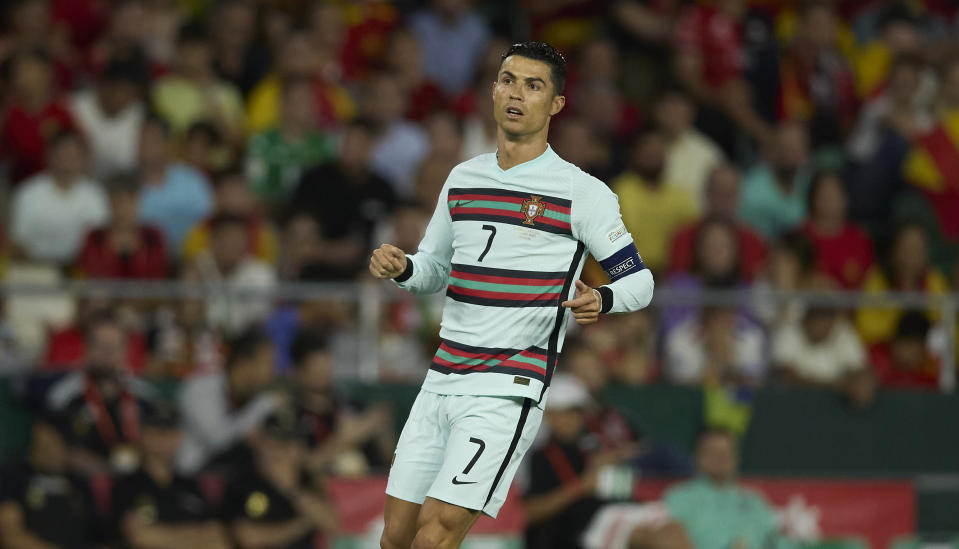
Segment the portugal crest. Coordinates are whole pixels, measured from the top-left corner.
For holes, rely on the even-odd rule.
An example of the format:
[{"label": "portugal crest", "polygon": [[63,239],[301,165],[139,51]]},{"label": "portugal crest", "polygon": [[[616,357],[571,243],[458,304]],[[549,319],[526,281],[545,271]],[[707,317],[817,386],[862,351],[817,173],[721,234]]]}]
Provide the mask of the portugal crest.
[{"label": "portugal crest", "polygon": [[533,225],[534,220],[540,216],[545,212],[547,204],[541,201],[539,196],[531,195],[531,198],[523,201],[520,210],[526,218],[523,224],[529,225]]}]

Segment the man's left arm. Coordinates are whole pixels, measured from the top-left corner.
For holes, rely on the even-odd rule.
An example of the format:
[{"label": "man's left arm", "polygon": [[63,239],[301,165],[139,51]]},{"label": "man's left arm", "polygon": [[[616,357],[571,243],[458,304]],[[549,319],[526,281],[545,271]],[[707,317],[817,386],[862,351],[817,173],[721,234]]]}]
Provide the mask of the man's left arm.
[{"label": "man's left arm", "polygon": [[[610,278],[611,283],[591,290],[599,306],[599,313],[632,312],[646,307],[652,299],[654,284],[651,272],[646,268],[630,234],[623,223],[616,194],[604,187],[596,193],[591,205],[584,208],[576,208],[574,223],[578,225],[578,238],[586,244],[588,250],[599,262]],[[588,296],[586,285],[577,281],[577,301]],[[573,307],[575,317],[577,308]]]}]

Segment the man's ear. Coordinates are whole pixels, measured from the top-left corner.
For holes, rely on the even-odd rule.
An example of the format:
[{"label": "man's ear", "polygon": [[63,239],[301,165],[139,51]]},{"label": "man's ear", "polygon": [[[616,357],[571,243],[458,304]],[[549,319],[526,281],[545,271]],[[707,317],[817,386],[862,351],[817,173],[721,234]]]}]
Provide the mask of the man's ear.
[{"label": "man's ear", "polygon": [[565,96],[561,95],[557,95],[552,99],[552,103],[550,111],[550,116],[554,116],[558,114],[564,107],[566,103]]}]

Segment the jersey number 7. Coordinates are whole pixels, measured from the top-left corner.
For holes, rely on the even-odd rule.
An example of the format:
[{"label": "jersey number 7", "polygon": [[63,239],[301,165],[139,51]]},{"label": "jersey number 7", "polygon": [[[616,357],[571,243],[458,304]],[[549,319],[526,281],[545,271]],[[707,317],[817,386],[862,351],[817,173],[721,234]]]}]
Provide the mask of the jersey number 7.
[{"label": "jersey number 7", "polygon": [[481,230],[487,230],[491,231],[488,241],[485,248],[478,258],[478,262],[482,262],[484,258],[490,250],[494,238],[496,234],[496,228],[491,225],[483,225]]}]

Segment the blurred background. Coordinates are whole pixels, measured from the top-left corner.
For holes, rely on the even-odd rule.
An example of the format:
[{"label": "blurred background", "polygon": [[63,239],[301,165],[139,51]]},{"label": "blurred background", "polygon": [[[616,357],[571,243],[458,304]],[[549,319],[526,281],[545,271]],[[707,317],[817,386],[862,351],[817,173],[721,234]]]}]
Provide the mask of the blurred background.
[{"label": "blurred background", "polygon": [[[559,366],[565,385],[498,521],[481,520],[465,547],[572,548],[587,519],[611,501],[663,502],[698,549],[755,549],[776,546],[900,549],[959,543],[959,398],[956,387],[959,254],[959,7],[953,0],[615,0],[405,1],[209,0],[2,0],[0,4],[0,473],[0,547],[378,547],[385,479],[396,438],[436,347],[443,296],[417,297],[371,279],[366,269],[370,250],[386,241],[413,253],[452,165],[496,148],[490,89],[503,51],[516,40],[545,40],[564,52],[569,65],[566,108],[551,122],[550,144],[561,156],[609,184],[657,286],[653,307],[570,332]],[[716,494],[741,480],[763,496],[741,504]],[[536,506],[537,497],[572,486],[577,497],[556,509]],[[605,275],[593,262],[583,272],[586,283],[602,285]]]}]

